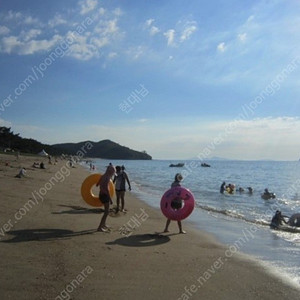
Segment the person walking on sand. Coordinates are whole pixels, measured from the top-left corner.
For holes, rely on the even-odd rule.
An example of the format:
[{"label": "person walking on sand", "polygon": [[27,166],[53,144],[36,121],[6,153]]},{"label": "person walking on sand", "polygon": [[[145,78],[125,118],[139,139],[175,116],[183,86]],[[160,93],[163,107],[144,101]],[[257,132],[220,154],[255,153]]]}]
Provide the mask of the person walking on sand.
[{"label": "person walking on sand", "polygon": [[[175,176],[174,182],[171,184],[171,188],[176,187],[180,187],[181,185],[180,183],[183,179],[182,175],[179,173],[178,172]],[[180,209],[182,206],[182,200],[180,199],[174,199],[171,204],[171,207],[176,210]],[[182,225],[181,221],[177,221],[178,226],[179,230],[179,233],[183,234],[187,233],[186,232],[182,230]],[[169,232],[169,230],[168,230],[171,220],[172,219],[167,219],[166,224],[164,231],[165,232]]]},{"label": "person walking on sand", "polygon": [[112,202],[109,192],[109,184],[112,177],[115,173],[115,171],[116,171],[114,166],[110,164],[107,168],[105,173],[101,177],[97,184],[95,185],[100,187],[99,198],[103,204],[104,206],[104,213],[101,220],[98,229],[96,230],[102,232],[106,232],[109,230],[106,224],[106,220],[109,213],[109,207]]},{"label": "person walking on sand", "polygon": [[117,200],[117,205],[116,212],[117,214],[120,208],[120,199],[121,201],[121,210],[122,212],[126,212],[125,207],[125,198],[126,186],[126,182],[127,182],[129,190],[131,190],[131,186],[127,173],[125,172],[125,168],[124,166],[120,167],[121,166],[116,166],[116,174],[114,178],[115,188]]}]

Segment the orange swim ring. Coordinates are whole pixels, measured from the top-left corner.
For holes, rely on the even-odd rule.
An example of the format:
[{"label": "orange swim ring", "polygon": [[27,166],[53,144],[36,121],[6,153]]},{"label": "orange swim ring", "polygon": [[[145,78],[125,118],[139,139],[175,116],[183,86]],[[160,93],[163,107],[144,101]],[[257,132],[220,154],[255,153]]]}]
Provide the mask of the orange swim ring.
[{"label": "orange swim ring", "polygon": [[[92,187],[97,184],[102,175],[103,174],[91,174],[84,180],[81,186],[81,193],[82,197],[86,203],[94,207],[100,207],[103,205],[100,198],[100,200],[99,201],[99,196],[94,195],[92,191]],[[109,190],[111,199],[114,195],[115,188],[113,183],[111,180],[109,184]]]}]

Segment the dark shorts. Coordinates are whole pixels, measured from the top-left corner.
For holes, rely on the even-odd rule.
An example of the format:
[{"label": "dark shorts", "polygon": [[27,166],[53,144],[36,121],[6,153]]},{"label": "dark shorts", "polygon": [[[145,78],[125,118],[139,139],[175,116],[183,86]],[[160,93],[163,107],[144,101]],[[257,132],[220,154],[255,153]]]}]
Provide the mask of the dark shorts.
[{"label": "dark shorts", "polygon": [[123,189],[117,189],[114,191],[119,192],[125,192],[127,190]]},{"label": "dark shorts", "polygon": [[99,196],[100,201],[104,204],[107,203],[109,203],[111,199],[109,195],[102,193],[100,193]]},{"label": "dark shorts", "polygon": [[182,208],[182,201],[180,200],[173,200],[171,203],[171,207],[174,209],[178,209]]}]

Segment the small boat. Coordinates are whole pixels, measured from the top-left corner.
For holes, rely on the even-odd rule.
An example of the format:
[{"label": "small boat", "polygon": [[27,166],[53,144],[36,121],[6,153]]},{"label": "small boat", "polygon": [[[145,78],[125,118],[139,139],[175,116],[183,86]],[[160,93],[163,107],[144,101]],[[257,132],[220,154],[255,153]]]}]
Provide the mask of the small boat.
[{"label": "small boat", "polygon": [[201,163],[201,166],[204,167],[210,167],[210,165],[206,163]]},{"label": "small boat", "polygon": [[183,167],[184,165],[184,163],[179,163],[175,164],[170,164],[169,167]]}]

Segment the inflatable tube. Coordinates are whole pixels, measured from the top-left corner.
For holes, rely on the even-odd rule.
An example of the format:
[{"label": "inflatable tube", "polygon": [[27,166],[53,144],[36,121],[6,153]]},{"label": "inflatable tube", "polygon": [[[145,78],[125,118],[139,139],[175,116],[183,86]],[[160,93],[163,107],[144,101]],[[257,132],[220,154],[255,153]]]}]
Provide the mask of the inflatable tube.
[{"label": "inflatable tube", "polygon": [[[188,217],[192,212],[194,208],[195,204],[194,196],[193,195],[188,189],[181,187],[175,187],[166,191],[162,196],[160,204],[162,212],[168,219],[179,221],[184,219]],[[174,209],[172,207],[172,202],[177,199],[181,199],[184,203],[182,204],[184,204],[182,208]]]},{"label": "inflatable tube", "polygon": [[[81,194],[84,201],[88,204],[94,207],[100,207],[103,205],[100,198],[100,201],[98,195],[96,197],[92,192],[92,187],[97,184],[102,175],[103,174],[91,174],[84,180],[81,186]],[[109,191],[111,198],[113,197],[115,188],[114,189],[114,185],[112,181],[110,181],[109,187]]]},{"label": "inflatable tube", "polygon": [[290,226],[299,227],[300,227],[300,213],[296,213],[298,214],[293,214],[289,219],[288,223]]},{"label": "inflatable tube", "polygon": [[265,193],[261,195],[261,198],[265,200],[273,199],[276,198],[276,194],[274,193],[272,193],[266,194]]}]

